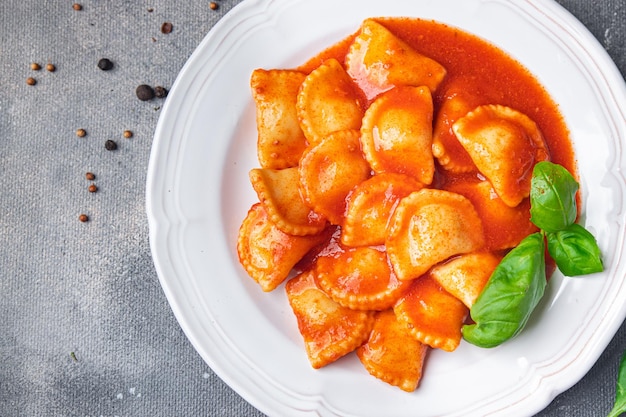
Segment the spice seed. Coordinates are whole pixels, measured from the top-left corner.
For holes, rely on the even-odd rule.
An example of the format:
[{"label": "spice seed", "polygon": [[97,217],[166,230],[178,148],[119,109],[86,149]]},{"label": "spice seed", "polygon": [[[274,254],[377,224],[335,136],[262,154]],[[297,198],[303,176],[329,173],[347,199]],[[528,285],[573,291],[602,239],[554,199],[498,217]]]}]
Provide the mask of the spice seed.
[{"label": "spice seed", "polygon": [[218,8],[218,4],[215,2],[210,2],[209,7],[213,10],[217,10]]},{"label": "spice seed", "polygon": [[168,92],[164,87],[160,86],[156,86],[154,89],[154,93],[157,98],[164,98],[167,96]]},{"label": "spice seed", "polygon": [[73,7],[74,10],[78,11],[82,10],[82,5],[78,3],[74,3],[72,7]]},{"label": "spice seed", "polygon": [[87,180],[93,181],[94,179],[95,181],[96,175],[91,172],[87,172],[85,175]]},{"label": "spice seed", "polygon": [[173,28],[173,27],[172,23],[168,22],[164,22],[161,27],[161,32],[164,34],[168,34],[172,32]]},{"label": "spice seed", "polygon": [[136,89],[136,94],[138,98],[142,101],[146,101],[150,100],[154,98],[155,94],[154,90],[149,85],[143,84],[139,85]]},{"label": "spice seed", "polygon": [[89,217],[85,214],[80,214],[79,217],[79,221],[83,222],[87,222],[89,219]]},{"label": "spice seed", "polygon": [[37,83],[36,79],[32,77],[28,77],[26,80],[26,82],[27,84],[32,86],[36,84]]},{"label": "spice seed", "polygon": [[56,69],[55,65],[50,63],[49,62],[46,66],[46,70],[50,72],[54,72]]},{"label": "spice seed", "polygon": [[88,191],[91,193],[95,193],[98,189],[96,185],[95,184],[91,184],[88,188]]},{"label": "spice seed", "polygon": [[113,62],[106,58],[103,58],[99,60],[97,65],[101,70],[106,71],[110,70],[114,67]]},{"label": "spice seed", "polygon": [[133,136],[133,132],[129,130],[125,130],[123,133],[124,138],[132,138]]},{"label": "spice seed", "polygon": [[108,140],[105,142],[105,146],[106,150],[112,151],[117,149],[117,144],[115,141],[111,140]]},{"label": "spice seed", "polygon": [[41,69],[41,68],[40,64],[39,64],[35,62],[33,63],[31,63],[30,68],[35,71],[37,71]]},{"label": "spice seed", "polygon": [[84,137],[86,136],[86,132],[85,129],[79,128],[81,129],[77,129],[76,134],[79,137]]}]

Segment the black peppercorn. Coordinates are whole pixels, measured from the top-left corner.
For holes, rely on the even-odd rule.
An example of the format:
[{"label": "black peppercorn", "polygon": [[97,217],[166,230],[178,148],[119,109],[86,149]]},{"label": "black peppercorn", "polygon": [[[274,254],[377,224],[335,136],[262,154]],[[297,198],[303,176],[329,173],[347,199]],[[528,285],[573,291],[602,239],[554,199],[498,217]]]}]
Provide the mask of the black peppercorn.
[{"label": "black peppercorn", "polygon": [[156,86],[154,89],[154,91],[155,97],[160,98],[164,98],[167,96],[168,92],[164,87],[160,86]]},{"label": "black peppercorn", "polygon": [[147,101],[152,99],[155,95],[153,88],[148,85],[144,84],[140,85],[136,88],[136,94],[138,98],[142,101]]},{"label": "black peppercorn", "polygon": [[117,149],[117,144],[115,141],[111,140],[108,140],[105,142],[105,146],[106,150],[112,151]]},{"label": "black peppercorn", "polygon": [[99,60],[97,65],[101,70],[106,71],[111,70],[113,67],[113,62],[106,58],[103,58]]}]

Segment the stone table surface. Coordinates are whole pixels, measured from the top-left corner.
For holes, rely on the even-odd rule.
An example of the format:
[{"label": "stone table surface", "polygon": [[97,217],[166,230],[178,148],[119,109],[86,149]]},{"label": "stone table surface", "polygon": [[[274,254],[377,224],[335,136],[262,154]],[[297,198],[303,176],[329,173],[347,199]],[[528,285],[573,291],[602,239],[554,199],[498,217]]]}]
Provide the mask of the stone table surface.
[{"label": "stone table surface", "polygon": [[[216,9],[207,0],[80,0],[80,11],[71,0],[4,0],[0,1],[0,269],[0,416],[259,416],[263,415],[225,384],[199,356],[181,330],[161,288],[151,257],[145,202],[146,177],[153,135],[165,98],[139,101],[134,90],[140,84],[170,88],[181,68],[212,26],[239,2],[235,0],[215,0]],[[597,363],[581,381],[555,399],[539,416],[604,416],[612,404],[619,359],[626,346],[626,325],[622,326]],[[624,77],[626,70],[626,2],[622,0],[557,0],[589,29],[611,56]],[[101,58],[109,59],[114,67],[107,72],[96,67]],[[105,149],[108,140],[116,143],[117,150]],[[89,221],[79,222],[79,214],[87,214]],[[38,71],[30,67],[36,62],[43,67]],[[77,136],[78,129],[85,129],[85,137]],[[86,172],[93,172],[95,179],[86,179]],[[47,71],[47,64],[55,65],[55,71]],[[97,186],[97,192],[88,191],[91,184]],[[37,84],[27,85],[30,76]],[[171,23],[171,32],[163,24]]]}]

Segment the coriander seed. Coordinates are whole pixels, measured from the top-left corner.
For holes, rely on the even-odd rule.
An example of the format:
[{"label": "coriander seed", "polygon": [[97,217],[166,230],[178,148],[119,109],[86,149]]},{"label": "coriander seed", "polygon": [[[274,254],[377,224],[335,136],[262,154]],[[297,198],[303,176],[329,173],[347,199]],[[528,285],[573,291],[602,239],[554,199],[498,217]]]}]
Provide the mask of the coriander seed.
[{"label": "coriander seed", "polygon": [[210,9],[215,10],[219,9],[218,8],[218,4],[215,2],[210,2],[209,5]]},{"label": "coriander seed", "polygon": [[114,67],[113,62],[106,58],[103,58],[99,60],[97,65],[101,70],[106,71],[110,70]]},{"label": "coriander seed", "polygon": [[50,72],[52,72],[56,71],[56,66],[54,64],[48,63],[46,66],[46,70]]},{"label": "coriander seed", "polygon": [[41,65],[39,63],[33,62],[32,64],[31,62],[30,68],[35,71],[39,71],[41,69]]},{"label": "coriander seed", "polygon": [[148,85],[144,84],[140,85],[136,88],[136,94],[138,98],[142,101],[147,101],[152,99],[155,95],[153,88]]},{"label": "coriander seed", "polygon": [[93,181],[94,179],[95,181],[96,175],[91,172],[87,172],[85,175],[87,180]]},{"label": "coriander seed", "polygon": [[36,84],[37,83],[36,79],[32,77],[28,77],[26,80],[26,82],[27,84],[32,86]]},{"label": "coriander seed", "polygon": [[73,9],[77,11],[83,10],[82,9],[82,5],[78,3],[74,3],[72,6]]},{"label": "coriander seed", "polygon": [[125,130],[123,133],[124,138],[132,138],[133,136],[133,132],[129,130]]},{"label": "coriander seed", "polygon": [[80,214],[79,217],[79,221],[83,222],[87,222],[89,219],[89,217],[85,214]]},{"label": "coriander seed", "polygon": [[161,32],[164,34],[168,34],[172,32],[173,28],[173,27],[172,23],[168,22],[164,22],[161,27]]},{"label": "coriander seed", "polygon": [[113,151],[117,149],[117,144],[115,141],[111,140],[107,140],[105,143],[105,149],[109,151]]},{"label": "coriander seed", "polygon": [[87,133],[86,133],[85,129],[79,128],[78,130],[77,128],[76,135],[79,137],[85,137]]},{"label": "coriander seed", "polygon": [[98,189],[98,188],[95,184],[91,184],[88,188],[88,191],[91,193],[95,193]]}]

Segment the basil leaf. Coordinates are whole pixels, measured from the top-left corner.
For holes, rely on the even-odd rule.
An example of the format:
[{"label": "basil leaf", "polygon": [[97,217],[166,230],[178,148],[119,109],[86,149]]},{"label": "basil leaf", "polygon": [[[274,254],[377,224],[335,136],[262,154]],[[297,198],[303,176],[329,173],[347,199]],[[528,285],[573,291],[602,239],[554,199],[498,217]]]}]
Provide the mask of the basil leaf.
[{"label": "basil leaf", "polygon": [[626,412],[626,352],[623,352],[619,367],[616,389],[614,405],[613,409],[609,413],[606,417],[617,417]]},{"label": "basil leaf", "polygon": [[565,275],[570,277],[580,275],[584,275],[602,271],[603,267],[600,250],[593,235],[583,227],[577,224],[572,224],[565,229],[555,232],[547,233],[547,239],[548,251],[555,261],[558,268]]},{"label": "basil leaf", "polygon": [[531,182],[530,198],[531,204],[531,221],[538,227],[547,232],[552,232],[561,230],[574,223],[577,216],[576,195],[579,185],[567,169],[559,165],[546,161],[541,161],[534,166]]},{"label": "basil leaf", "polygon": [[546,284],[544,237],[538,232],[525,237],[519,244],[506,255],[494,271],[485,287],[470,310],[470,314],[475,324],[462,326],[462,334],[465,340],[480,347],[494,347],[517,335],[524,327],[534,309],[543,295]]}]

